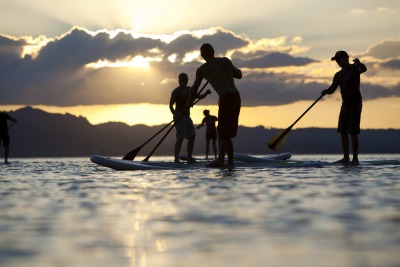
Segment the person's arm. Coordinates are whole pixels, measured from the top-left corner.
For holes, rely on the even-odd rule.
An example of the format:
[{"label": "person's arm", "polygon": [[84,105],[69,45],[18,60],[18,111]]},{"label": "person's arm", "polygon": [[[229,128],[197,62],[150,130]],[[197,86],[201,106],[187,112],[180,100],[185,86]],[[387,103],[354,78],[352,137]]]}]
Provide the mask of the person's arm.
[{"label": "person's arm", "polygon": [[357,58],[356,57],[353,61],[358,68],[360,74],[361,74],[367,71],[367,68],[365,64],[361,63],[359,59]]},{"label": "person's arm", "polygon": [[237,79],[241,79],[242,78],[242,74],[241,70],[232,65],[233,69],[232,67],[233,73],[233,77]]},{"label": "person's arm", "polygon": [[173,91],[171,95],[169,104],[169,108],[172,114],[174,114],[175,113],[174,104],[176,101],[175,91]]},{"label": "person's arm", "polygon": [[204,117],[201,123],[201,124],[196,127],[198,129],[204,126],[205,122],[205,118]]},{"label": "person's arm", "polygon": [[241,79],[242,78],[242,74],[241,70],[237,68],[233,65],[232,61],[230,61],[232,71],[233,77],[237,79]]},{"label": "person's arm", "polygon": [[188,105],[191,107],[195,99],[198,92],[198,90],[201,84],[203,78],[200,74],[198,68],[196,72],[196,77],[194,82],[192,86],[191,87],[188,99],[188,101],[187,105]]},{"label": "person's arm", "polygon": [[208,89],[205,93],[199,95],[199,96],[196,98],[200,100],[205,98],[208,94],[211,94],[211,90]]},{"label": "person's arm", "polygon": [[[332,94],[335,92],[339,85],[338,83],[332,82],[331,86],[327,89],[323,90],[321,93],[321,95]],[[333,81],[336,81],[337,79],[337,73],[334,77]]]}]

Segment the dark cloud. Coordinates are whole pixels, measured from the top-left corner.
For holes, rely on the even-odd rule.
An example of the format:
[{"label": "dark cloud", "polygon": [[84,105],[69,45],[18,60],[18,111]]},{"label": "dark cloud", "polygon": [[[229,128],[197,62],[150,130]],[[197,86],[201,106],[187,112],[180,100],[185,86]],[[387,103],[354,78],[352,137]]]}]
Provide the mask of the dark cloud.
[{"label": "dark cloud", "polygon": [[400,40],[386,40],[369,48],[367,52],[363,55],[366,56],[370,56],[381,59],[388,59],[393,58],[400,57]]},{"label": "dark cloud", "polygon": [[219,28],[214,34],[210,35],[203,35],[200,39],[197,37],[189,33],[184,34],[167,45],[164,48],[167,55],[176,54],[178,55],[178,59],[182,59],[185,53],[193,51],[199,51],[200,46],[204,43],[208,43],[212,44],[217,54],[226,54],[227,51],[245,46],[248,44],[248,41],[238,37],[234,35],[230,32],[225,31]]},{"label": "dark cloud", "polygon": [[400,59],[393,59],[391,60],[390,60],[386,62],[381,64],[381,65],[383,68],[396,70],[400,69]]},{"label": "dark cloud", "polygon": [[[20,58],[27,41],[22,38],[18,39],[0,35],[0,104],[47,105],[67,106],[72,105],[144,103],[167,104],[172,90],[178,85],[177,75],[182,72],[189,73],[189,84],[193,82],[195,70],[201,63],[195,61],[187,63],[182,61],[185,54],[198,51],[201,44],[207,42],[213,44],[217,55],[222,55],[229,51],[246,47],[250,41],[224,29],[216,29],[211,33],[201,37],[189,31],[168,43],[158,39],[147,37],[136,38],[125,32],[120,32],[111,39],[109,33],[103,32],[93,35],[83,29],[75,28],[66,34],[50,42],[39,51],[37,57],[27,56]],[[258,69],[287,66],[303,66],[317,61],[310,58],[297,57],[284,53],[269,51],[252,51],[246,54],[233,53],[233,63],[244,70],[244,78],[236,82],[242,95],[242,104],[246,106],[280,105],[302,100],[315,100],[319,95],[321,90],[326,88],[329,84],[306,82],[307,77],[286,73],[277,74],[265,72],[256,72],[251,69]],[[152,62],[150,70],[135,68],[105,68],[95,69],[85,68],[87,64],[97,62],[101,60],[116,61],[135,56],[152,57],[161,57],[162,61]],[[371,99],[385,96],[400,95],[398,88],[389,88],[367,84],[365,88],[364,99]],[[201,101],[205,104],[217,104],[217,97],[215,93]],[[382,66],[397,69],[399,62],[393,59]],[[173,54],[177,55],[176,62],[171,62],[166,58]],[[378,45],[369,51],[374,54],[378,49]]]},{"label": "dark cloud", "polygon": [[235,62],[238,67],[257,68],[281,67],[286,66],[303,66],[316,61],[309,58],[301,57],[294,57],[290,55],[276,52],[272,53],[260,57],[248,60],[244,60],[238,59]]},{"label": "dark cloud", "polygon": [[5,36],[0,35],[0,73],[4,73],[6,68],[12,67],[15,61],[19,61],[18,60],[23,51],[23,47],[27,44],[24,40],[14,40],[9,38]]},{"label": "dark cloud", "polygon": [[392,88],[388,88],[383,86],[371,84],[370,83],[366,83],[361,85],[361,89],[363,98],[365,100],[381,98],[388,97],[396,96],[400,96],[400,84],[398,84]]}]

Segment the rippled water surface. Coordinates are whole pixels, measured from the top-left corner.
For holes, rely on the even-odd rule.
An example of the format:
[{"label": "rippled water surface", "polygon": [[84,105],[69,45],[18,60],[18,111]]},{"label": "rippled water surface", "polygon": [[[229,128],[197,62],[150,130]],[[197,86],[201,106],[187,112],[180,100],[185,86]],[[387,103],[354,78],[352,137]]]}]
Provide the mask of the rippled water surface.
[{"label": "rippled water surface", "polygon": [[[363,166],[356,168],[333,166],[320,168],[268,169],[238,169],[230,172],[214,169],[151,171],[130,171],[120,172],[94,165],[88,158],[48,158],[44,159],[14,159],[11,166],[0,165],[0,266],[30,266],[34,267],[59,266],[89,267],[140,266],[196,267],[201,266],[258,266],[318,266],[337,267],[400,266],[400,166]],[[293,156],[293,158],[330,161],[337,160],[338,156],[329,155]],[[360,159],[400,159],[400,155],[362,155]]]}]

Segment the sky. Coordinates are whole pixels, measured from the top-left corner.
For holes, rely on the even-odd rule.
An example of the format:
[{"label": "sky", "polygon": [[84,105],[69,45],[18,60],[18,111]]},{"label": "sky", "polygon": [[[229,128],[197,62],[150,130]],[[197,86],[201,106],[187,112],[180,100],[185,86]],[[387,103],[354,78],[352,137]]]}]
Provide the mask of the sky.
[{"label": "sky", "polygon": [[[188,73],[190,86],[194,80],[196,69],[204,62],[198,52],[202,43],[212,43],[218,56],[226,56],[243,72],[243,79],[235,81],[243,99],[239,124],[250,127],[287,128],[320,96],[320,92],[331,84],[333,75],[340,69],[335,62],[330,60],[337,50],[346,50],[352,59],[359,58],[369,70],[361,76],[361,90],[363,98],[362,128],[377,129],[400,128],[400,0],[340,0],[332,1],[310,0],[256,0],[238,1],[148,0],[144,1],[112,0],[71,0],[65,1],[43,0],[0,0],[0,110],[10,111],[26,106],[36,107],[49,112],[73,114],[86,117],[93,125],[116,120],[132,125],[138,124],[155,125],[168,123],[173,119],[168,107],[171,91],[178,86],[178,75],[182,72]],[[341,101],[339,89],[333,95],[323,97],[295,127],[336,127]],[[201,123],[203,109],[210,109],[212,116],[217,114],[218,95],[214,92],[192,108],[191,112],[194,123]]]}]

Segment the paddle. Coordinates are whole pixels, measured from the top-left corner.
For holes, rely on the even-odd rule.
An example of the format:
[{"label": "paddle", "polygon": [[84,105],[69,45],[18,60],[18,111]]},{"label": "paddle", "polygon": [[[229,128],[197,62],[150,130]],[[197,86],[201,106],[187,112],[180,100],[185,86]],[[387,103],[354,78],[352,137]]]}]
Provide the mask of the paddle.
[{"label": "paddle", "polygon": [[[322,95],[317,99],[316,99],[312,105],[291,125],[286,129],[280,132],[272,138],[271,139],[268,143],[268,147],[272,150],[279,150],[282,146],[286,139],[289,133],[296,123],[314,106],[324,95]],[[333,80],[333,84],[337,84],[341,78],[355,65],[353,64],[344,72],[334,81]]]},{"label": "paddle", "polygon": [[17,122],[13,121],[10,125],[9,127],[8,125],[8,129],[9,129]]},{"label": "paddle", "polygon": [[[138,153],[141,149],[143,147],[151,141],[160,133],[169,126],[173,123],[174,123],[171,128],[167,133],[168,134],[172,129],[175,125],[174,120],[173,120],[166,125],[142,145],[127,153],[123,158],[123,160],[134,160]],[[204,89],[207,85],[208,83],[207,81],[198,93],[196,97],[200,95],[200,94]],[[193,103],[193,105],[197,103],[200,99],[199,99]],[[156,148],[153,150],[151,154],[154,153],[155,149],[157,148],[159,144],[158,144]],[[184,112],[183,112],[179,118],[178,116],[178,120],[181,118]],[[144,161],[148,161],[148,158],[150,158],[151,155],[149,155],[147,159],[147,160]],[[159,142],[161,143],[161,141],[165,138],[166,134],[163,139]]]},{"label": "paddle", "polygon": [[279,150],[285,141],[290,131],[295,124],[312,108],[323,96],[322,94],[318,99],[314,101],[314,102],[298,119],[291,125],[288,128],[274,136],[268,143],[268,147],[272,150]]}]

